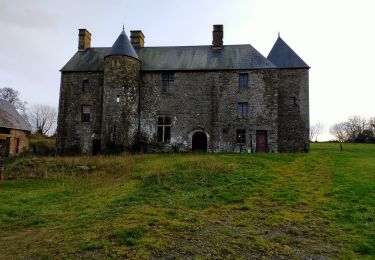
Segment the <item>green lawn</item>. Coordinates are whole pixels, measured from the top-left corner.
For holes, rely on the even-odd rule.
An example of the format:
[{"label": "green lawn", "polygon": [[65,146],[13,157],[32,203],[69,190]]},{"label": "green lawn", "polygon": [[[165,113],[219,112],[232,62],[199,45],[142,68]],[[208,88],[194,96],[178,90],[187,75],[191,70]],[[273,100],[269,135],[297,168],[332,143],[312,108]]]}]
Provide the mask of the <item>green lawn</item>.
[{"label": "green lawn", "polygon": [[288,258],[306,259],[337,258],[356,258],[375,259],[375,145],[344,144],[342,153],[338,144],[314,144],[310,153],[284,154],[150,154],[95,157],[57,158],[21,158],[8,164],[4,175],[19,179],[0,182],[0,259],[19,258],[120,258],[196,258],[200,259],[225,258]]}]

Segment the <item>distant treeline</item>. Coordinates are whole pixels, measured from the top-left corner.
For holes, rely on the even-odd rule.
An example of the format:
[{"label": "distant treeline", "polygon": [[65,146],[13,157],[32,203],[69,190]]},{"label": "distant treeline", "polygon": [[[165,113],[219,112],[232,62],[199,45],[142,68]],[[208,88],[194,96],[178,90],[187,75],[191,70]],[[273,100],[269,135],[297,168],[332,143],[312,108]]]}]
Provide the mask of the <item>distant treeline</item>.
[{"label": "distant treeline", "polygon": [[336,123],[330,127],[329,131],[332,135],[336,137],[339,142],[347,142],[370,143],[375,143],[375,116],[368,119],[364,117],[358,115],[354,115],[349,117],[347,121]]}]

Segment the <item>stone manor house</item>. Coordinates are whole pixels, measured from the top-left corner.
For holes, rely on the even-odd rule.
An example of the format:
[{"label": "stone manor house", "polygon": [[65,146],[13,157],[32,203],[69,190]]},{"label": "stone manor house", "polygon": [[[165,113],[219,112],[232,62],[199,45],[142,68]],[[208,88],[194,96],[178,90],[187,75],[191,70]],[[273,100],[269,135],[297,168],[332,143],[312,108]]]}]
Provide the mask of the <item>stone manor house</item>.
[{"label": "stone manor house", "polygon": [[61,70],[61,81],[58,126],[58,149],[60,154],[92,154],[117,152],[138,147],[145,151],[199,151],[222,152],[307,152],[309,148],[309,67],[279,36],[266,59],[251,44],[231,45],[223,45],[223,25],[214,25],[212,45],[145,47],[145,35],[140,31],[131,31],[130,40],[123,29],[112,47],[91,47],[91,34],[85,29],[79,29],[78,50]]}]

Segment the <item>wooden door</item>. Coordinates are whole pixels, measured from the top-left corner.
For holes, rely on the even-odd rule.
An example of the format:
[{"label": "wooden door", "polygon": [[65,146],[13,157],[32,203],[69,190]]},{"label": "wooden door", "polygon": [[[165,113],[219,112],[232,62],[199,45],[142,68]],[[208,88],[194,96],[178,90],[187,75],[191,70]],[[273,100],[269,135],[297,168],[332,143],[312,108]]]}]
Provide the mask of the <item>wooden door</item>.
[{"label": "wooden door", "polygon": [[257,130],[256,133],[256,152],[267,152],[267,131],[261,130]]}]

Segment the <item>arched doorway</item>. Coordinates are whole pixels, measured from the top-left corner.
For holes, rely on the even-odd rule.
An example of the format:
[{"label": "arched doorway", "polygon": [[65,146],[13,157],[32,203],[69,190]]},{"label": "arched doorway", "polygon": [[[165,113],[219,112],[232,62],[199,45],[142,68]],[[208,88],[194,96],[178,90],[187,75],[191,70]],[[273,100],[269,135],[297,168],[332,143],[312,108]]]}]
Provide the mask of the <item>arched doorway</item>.
[{"label": "arched doorway", "polygon": [[203,132],[199,131],[199,132],[194,133],[192,137],[192,151],[207,151],[207,135]]}]

